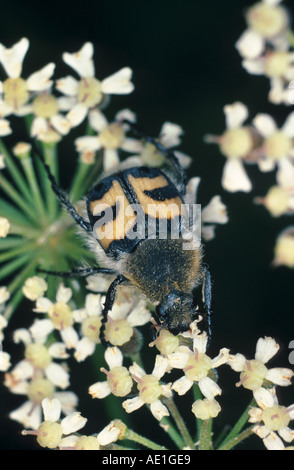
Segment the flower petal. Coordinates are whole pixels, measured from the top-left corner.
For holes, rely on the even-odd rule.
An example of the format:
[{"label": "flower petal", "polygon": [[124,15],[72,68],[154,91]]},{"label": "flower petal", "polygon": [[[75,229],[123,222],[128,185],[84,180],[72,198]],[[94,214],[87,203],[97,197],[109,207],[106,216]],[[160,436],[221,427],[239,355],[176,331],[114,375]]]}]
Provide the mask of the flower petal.
[{"label": "flower petal", "polygon": [[94,64],[92,59],[94,51],[93,44],[87,41],[79,51],[75,53],[71,53],[65,52],[62,57],[65,63],[71,67],[82,77],[93,77],[95,72],[94,68]]},{"label": "flower petal", "polygon": [[204,377],[206,378],[200,380],[198,384],[201,391],[204,396],[210,400],[215,399],[213,398],[217,395],[221,395],[222,391],[218,384],[208,377]]},{"label": "flower petal", "polygon": [[157,355],[155,361],[155,363],[152,374],[159,379],[164,375],[167,369],[168,365],[168,360],[167,358],[160,355]]},{"label": "flower petal", "polygon": [[165,416],[169,416],[169,412],[166,406],[162,404],[163,403],[159,400],[156,400],[150,404],[150,409],[154,417],[159,421]]},{"label": "flower petal", "polygon": [[117,441],[120,431],[119,427],[116,426],[114,421],[111,421],[97,436],[97,437],[99,444],[104,446]]},{"label": "flower petal", "polygon": [[18,408],[9,413],[9,418],[14,420],[20,423],[27,429],[37,430],[41,422],[41,406],[33,406],[31,401],[27,401]]},{"label": "flower petal", "polygon": [[177,146],[181,143],[180,137],[183,133],[183,131],[182,127],[176,124],[169,122],[165,122],[162,127],[159,136],[160,142],[164,147],[169,148]]},{"label": "flower petal", "polygon": [[215,223],[224,224],[228,222],[228,217],[226,207],[222,202],[220,196],[216,194],[211,200],[207,206],[202,210],[202,221],[206,223]]},{"label": "flower petal", "polygon": [[230,105],[226,105],[224,108],[224,112],[226,117],[226,124],[227,128],[236,128],[241,126],[247,118],[248,116],[248,109],[243,103],[239,102],[234,103]]},{"label": "flower petal", "polygon": [[89,387],[89,392],[92,397],[93,398],[97,398],[101,399],[106,397],[107,396],[111,393],[111,389],[106,380],[103,382],[97,382]]},{"label": "flower petal", "polygon": [[84,427],[87,421],[87,419],[82,417],[80,413],[78,412],[74,412],[63,419],[60,424],[62,428],[63,434],[67,435],[68,434],[73,433]]},{"label": "flower petal", "polygon": [[231,192],[235,192],[239,191],[250,192],[252,188],[252,184],[245,171],[243,164],[240,160],[234,159],[228,159],[224,166],[222,178],[222,186],[227,190]]},{"label": "flower petal", "polygon": [[43,91],[48,89],[52,86],[53,82],[53,81],[49,79],[51,78],[54,72],[55,68],[55,64],[54,63],[50,63],[38,71],[30,75],[27,80],[27,84],[30,91],[38,92]]},{"label": "flower petal", "polygon": [[62,389],[64,389],[68,387],[70,383],[69,378],[69,373],[60,365],[56,363],[52,362],[45,370],[46,375],[49,380],[55,385],[61,388]]},{"label": "flower petal", "polygon": [[123,356],[119,348],[115,347],[108,347],[105,352],[105,359],[110,369],[115,368],[113,367],[118,367],[122,366],[123,360]]},{"label": "flower petal", "polygon": [[144,405],[144,403],[142,399],[138,396],[131,399],[125,400],[122,404],[123,407],[127,413],[130,413],[138,409]]},{"label": "flower petal", "polygon": [[249,59],[253,59],[259,56],[263,52],[264,48],[264,41],[261,36],[256,32],[248,28],[241,36],[237,42],[236,47],[240,54],[244,57]]},{"label": "flower petal", "polygon": [[128,67],[124,67],[118,71],[102,81],[102,89],[103,93],[108,94],[127,94],[131,93],[134,89],[134,85],[131,81],[132,75],[132,70]]},{"label": "flower petal", "polygon": [[269,370],[268,371],[266,375],[266,379],[272,382],[277,385],[283,386],[287,386],[291,385],[291,380],[294,375],[294,373],[291,369],[283,368],[273,368]]},{"label": "flower petal", "polygon": [[56,81],[55,86],[57,90],[66,95],[72,97],[76,96],[78,91],[78,82],[74,77],[70,76],[66,76]]},{"label": "flower petal", "polygon": [[277,129],[277,127],[275,121],[270,115],[262,113],[260,113],[253,119],[253,123],[256,128],[261,135],[266,138],[273,134]]},{"label": "flower petal", "polygon": [[42,401],[42,405],[44,416],[45,421],[50,421],[55,422],[59,420],[61,412],[61,404],[59,400],[55,398],[49,399],[50,398],[46,398]]},{"label": "flower petal", "polygon": [[266,338],[260,338],[257,343],[256,348],[255,359],[260,361],[264,363],[265,364],[278,352],[279,348],[279,346],[273,338],[269,337],[264,337]]},{"label": "flower petal", "polygon": [[29,47],[29,40],[26,38],[22,38],[19,42],[15,44],[9,49],[0,44],[0,60],[5,70],[9,77],[14,78],[18,78],[21,74],[22,70],[22,66],[23,60],[26,54]]}]

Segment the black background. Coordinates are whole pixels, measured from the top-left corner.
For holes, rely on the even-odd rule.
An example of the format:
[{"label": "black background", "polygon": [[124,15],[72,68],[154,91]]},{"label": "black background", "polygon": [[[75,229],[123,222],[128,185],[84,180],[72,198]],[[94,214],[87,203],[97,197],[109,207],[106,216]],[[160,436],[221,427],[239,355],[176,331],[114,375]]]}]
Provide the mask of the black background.
[{"label": "black background", "polygon": [[[241,101],[248,105],[251,119],[259,112],[270,112],[281,126],[291,108],[273,105],[267,102],[268,82],[265,78],[248,75],[242,68],[240,57],[234,45],[246,27],[243,12],[253,3],[248,0],[196,1],[152,0],[146,1],[90,0],[41,4],[28,1],[7,2],[1,7],[0,26],[0,42],[9,47],[24,36],[30,39],[30,48],[25,60],[23,72],[24,77],[51,61],[56,63],[56,78],[72,72],[62,63],[61,56],[64,51],[75,52],[87,41],[92,41],[95,48],[96,77],[103,79],[126,65],[132,67],[135,90],[131,95],[114,97],[107,111],[110,120],[117,110],[128,107],[137,113],[139,125],[150,135],[157,136],[164,121],[179,123],[186,130],[181,149],[194,158],[190,174],[200,176],[202,180],[198,202],[204,205],[216,194],[220,194],[228,209],[230,222],[218,228],[216,238],[206,246],[206,260],[210,265],[214,280],[214,336],[211,351],[213,357],[222,346],[253,358],[257,339],[265,335],[272,336],[281,344],[281,350],[271,364],[288,367],[289,343],[294,337],[293,312],[293,271],[283,267],[275,269],[271,268],[275,238],[282,229],[293,223],[293,218],[285,217],[274,219],[261,207],[253,205],[253,197],[264,194],[275,181],[275,173],[262,174],[254,166],[247,169],[253,183],[253,191],[249,194],[224,192],[220,183],[224,159],[215,146],[205,144],[203,140],[205,133],[221,134],[225,127],[223,106],[234,101]],[[7,418],[7,413],[22,403],[22,397],[12,396],[1,386],[0,408],[1,412],[0,449],[35,449],[34,438],[20,436],[20,426]],[[236,375],[227,369],[220,381],[225,391],[220,399],[225,410],[216,429],[217,434],[225,423],[233,423],[250,399],[251,393],[243,390],[235,391]],[[97,432],[108,422],[99,402],[82,400],[79,408],[90,420],[88,432]],[[72,388],[78,387],[84,395],[89,385],[97,380],[96,372],[87,362],[74,367],[75,376]],[[75,162],[76,156],[72,142],[61,144],[63,163],[61,173],[65,186]],[[151,438],[155,438],[154,423],[145,425],[146,411],[134,412],[129,418],[132,427]],[[11,328],[6,330],[9,343],[12,328],[26,325],[27,312],[25,303],[18,319],[13,319]],[[293,403],[293,387],[281,391],[281,401],[286,405]],[[243,448],[263,448],[258,439],[252,438]],[[191,411],[182,409],[184,416]]]}]

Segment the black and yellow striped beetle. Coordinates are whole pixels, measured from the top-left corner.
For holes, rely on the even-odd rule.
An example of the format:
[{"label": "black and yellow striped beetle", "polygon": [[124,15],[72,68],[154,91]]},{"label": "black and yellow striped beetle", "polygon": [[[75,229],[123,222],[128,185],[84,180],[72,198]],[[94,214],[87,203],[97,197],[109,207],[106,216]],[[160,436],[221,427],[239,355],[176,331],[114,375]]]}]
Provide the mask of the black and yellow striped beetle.
[{"label": "black and yellow striped beetle", "polygon": [[[69,272],[40,271],[68,278],[101,274],[113,278],[106,295],[102,316],[102,325],[100,331],[100,341],[107,346],[104,334],[107,317],[114,304],[118,286],[127,285],[139,289],[140,293],[154,305],[156,318],[160,325],[175,335],[189,330],[190,324],[202,314],[205,318],[209,338],[211,334],[211,277],[208,268],[202,261],[201,243],[191,249],[183,249],[189,232],[193,232],[195,222],[187,212],[186,195],[186,176],[175,154],[137,128],[132,122],[124,121],[134,128],[144,140],[154,145],[165,157],[166,169],[159,169],[141,164],[137,166],[129,166],[127,161],[112,173],[105,175],[90,191],[86,197],[86,206],[88,218],[81,216],[58,185],[43,157],[39,154],[55,192],[61,204],[92,240],[91,247],[96,238],[95,247],[100,267],[74,269]],[[198,287],[202,287],[202,295],[197,294]],[[176,226],[176,231],[172,230]]]}]

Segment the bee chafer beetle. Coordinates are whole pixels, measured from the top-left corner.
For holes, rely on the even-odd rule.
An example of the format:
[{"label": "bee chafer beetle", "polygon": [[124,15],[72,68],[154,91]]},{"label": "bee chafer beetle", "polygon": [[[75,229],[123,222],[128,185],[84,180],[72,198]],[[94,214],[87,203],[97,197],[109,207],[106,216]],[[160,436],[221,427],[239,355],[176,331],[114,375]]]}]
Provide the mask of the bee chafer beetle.
[{"label": "bee chafer beetle", "polygon": [[[134,164],[134,158],[129,159],[111,173],[103,175],[102,179],[90,190],[86,197],[87,218],[80,215],[57,184],[49,168],[40,155],[54,190],[60,202],[75,221],[87,234],[98,258],[99,267],[87,268],[78,268],[66,273],[42,271],[52,274],[67,277],[87,276],[93,274],[100,274],[111,277],[112,281],[107,291],[103,310],[100,337],[102,344],[108,345],[104,335],[108,314],[114,305],[118,287],[122,285],[131,286],[136,289],[155,306],[155,315],[160,325],[175,335],[189,330],[191,323],[198,318],[200,313],[205,316],[209,338],[211,334],[211,278],[208,268],[202,261],[202,249],[199,237],[201,220],[199,216],[199,205],[195,218],[194,204],[189,199],[184,171],[174,153],[135,127],[133,123],[126,121],[147,141],[154,145],[166,158],[166,165],[161,169],[147,166],[138,161]],[[199,296],[199,286],[203,294]]]}]

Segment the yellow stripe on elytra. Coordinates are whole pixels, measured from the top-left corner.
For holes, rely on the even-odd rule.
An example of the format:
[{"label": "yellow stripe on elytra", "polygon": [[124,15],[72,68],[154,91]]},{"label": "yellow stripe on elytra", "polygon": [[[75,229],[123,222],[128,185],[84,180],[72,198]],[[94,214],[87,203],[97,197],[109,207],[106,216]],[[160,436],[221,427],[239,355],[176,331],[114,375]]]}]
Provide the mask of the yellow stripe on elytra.
[{"label": "yellow stripe on elytra", "polygon": [[98,216],[109,207],[116,207],[117,210],[115,219],[110,220],[106,223],[99,226],[95,227],[96,235],[103,249],[107,250],[112,241],[124,239],[127,233],[135,223],[136,215],[121,186],[117,180],[113,180],[111,188],[104,194],[100,200],[90,201],[90,210],[94,216]]},{"label": "yellow stripe on elytra", "polygon": [[171,219],[180,216],[182,213],[182,202],[180,197],[176,197],[162,201],[156,201],[151,197],[145,194],[145,191],[151,191],[155,189],[167,187],[169,183],[163,175],[160,175],[152,178],[142,177],[137,178],[132,175],[128,175],[128,180],[132,187],[140,204],[147,215],[154,218],[165,219]]}]

